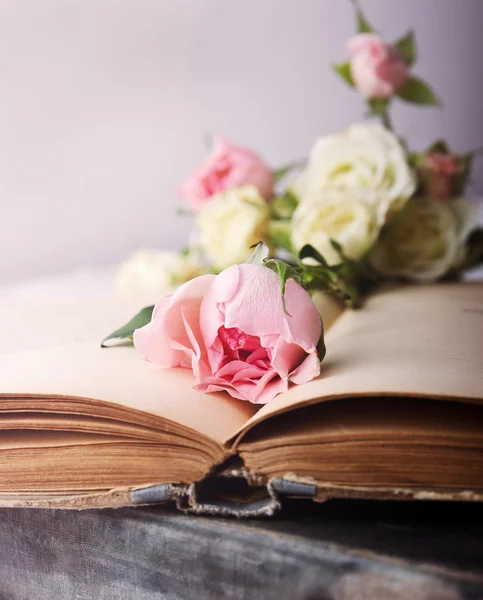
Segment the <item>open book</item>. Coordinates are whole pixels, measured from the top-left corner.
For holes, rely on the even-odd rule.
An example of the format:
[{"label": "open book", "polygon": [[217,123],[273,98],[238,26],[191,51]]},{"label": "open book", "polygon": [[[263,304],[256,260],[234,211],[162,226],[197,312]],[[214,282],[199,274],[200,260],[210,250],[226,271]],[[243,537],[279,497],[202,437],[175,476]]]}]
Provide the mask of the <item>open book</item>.
[{"label": "open book", "polygon": [[419,498],[483,500],[483,283],[418,286],[380,291],[359,311],[343,310],[327,299],[324,305],[327,353],[319,379],[293,388],[262,407],[233,399],[224,393],[204,395],[192,390],[192,372],[181,369],[162,370],[144,361],[128,343],[101,350],[99,343],[106,333],[130,318],[140,305],[139,300],[13,305],[0,309],[0,505],[66,507],[118,506],[175,500],[180,507],[200,511],[266,515],[275,511],[283,496],[308,497],[320,501],[332,497]]}]

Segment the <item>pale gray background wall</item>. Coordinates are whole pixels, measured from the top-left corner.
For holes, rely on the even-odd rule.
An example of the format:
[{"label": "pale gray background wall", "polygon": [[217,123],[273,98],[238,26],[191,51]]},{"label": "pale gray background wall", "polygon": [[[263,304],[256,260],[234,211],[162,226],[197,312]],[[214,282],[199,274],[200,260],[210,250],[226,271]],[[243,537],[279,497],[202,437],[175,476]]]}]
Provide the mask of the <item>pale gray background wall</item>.
[{"label": "pale gray background wall", "polygon": [[[0,282],[86,265],[115,263],[140,244],[177,249],[185,243],[190,224],[176,216],[178,202],[174,190],[179,179],[204,156],[203,132],[219,131],[239,142],[257,149],[274,165],[306,155],[315,136],[342,128],[363,115],[361,100],[333,76],[329,64],[344,58],[344,45],[354,26],[349,1],[339,0],[0,0]],[[413,25],[417,32],[420,56],[416,72],[430,80],[445,102],[444,110],[416,109],[399,105],[395,112],[395,123],[417,149],[425,146],[437,136],[445,136],[458,151],[483,146],[483,125],[481,117],[483,62],[483,0],[361,0],[366,13],[390,40]],[[475,193],[483,191],[483,171],[479,163],[474,182]]]}]

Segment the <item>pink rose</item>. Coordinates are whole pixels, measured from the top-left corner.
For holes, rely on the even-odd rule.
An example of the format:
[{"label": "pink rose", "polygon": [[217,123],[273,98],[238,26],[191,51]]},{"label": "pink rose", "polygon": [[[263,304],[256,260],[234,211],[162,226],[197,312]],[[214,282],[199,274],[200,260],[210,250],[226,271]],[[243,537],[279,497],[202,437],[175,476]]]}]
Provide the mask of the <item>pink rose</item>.
[{"label": "pink rose", "polygon": [[445,200],[452,196],[462,193],[466,177],[464,162],[461,156],[452,153],[430,152],[426,154],[420,170],[424,190],[427,195],[441,200]]},{"label": "pink rose", "polygon": [[137,350],[149,361],[164,368],[177,367],[192,369],[195,376],[194,388],[205,393],[224,390],[236,398],[258,404],[266,403],[288,388],[290,381],[296,384],[307,382],[320,374],[320,362],[317,347],[322,334],[321,318],[308,293],[292,279],[286,282],[285,299],[288,315],[283,310],[280,286],[278,276],[267,267],[250,264],[233,265],[218,275],[203,275],[184,284],[175,293],[160,300],[156,306],[150,323],[134,332],[134,343]]},{"label": "pink rose", "polygon": [[178,188],[178,194],[189,202],[194,210],[200,209],[205,202],[213,195],[228,189],[250,184],[254,185],[265,199],[269,199],[272,195],[274,182],[272,172],[265,162],[256,154],[247,149],[232,144],[222,136],[217,136],[212,153],[205,162],[186,179]]},{"label": "pink rose", "polygon": [[402,87],[409,75],[407,63],[395,47],[384,42],[377,34],[368,33],[354,35],[348,42],[348,50],[351,56],[351,69],[352,77],[356,86],[368,99],[383,98],[390,98]]}]

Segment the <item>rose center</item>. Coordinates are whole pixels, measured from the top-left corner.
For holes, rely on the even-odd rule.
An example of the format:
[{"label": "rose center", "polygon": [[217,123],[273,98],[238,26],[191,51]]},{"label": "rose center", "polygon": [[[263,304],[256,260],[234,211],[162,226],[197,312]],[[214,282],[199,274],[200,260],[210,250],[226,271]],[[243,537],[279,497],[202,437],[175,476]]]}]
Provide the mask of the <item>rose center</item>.
[{"label": "rose center", "polygon": [[248,334],[237,328],[226,328],[221,326],[218,333],[225,352],[224,365],[233,360],[246,362],[255,365],[260,368],[265,369],[269,367],[270,362],[270,358],[268,350],[262,346],[259,337]]},{"label": "rose center", "polygon": [[249,336],[238,328],[228,328],[222,327],[220,330],[220,336],[224,345],[234,351],[238,350],[244,347],[246,343]]}]

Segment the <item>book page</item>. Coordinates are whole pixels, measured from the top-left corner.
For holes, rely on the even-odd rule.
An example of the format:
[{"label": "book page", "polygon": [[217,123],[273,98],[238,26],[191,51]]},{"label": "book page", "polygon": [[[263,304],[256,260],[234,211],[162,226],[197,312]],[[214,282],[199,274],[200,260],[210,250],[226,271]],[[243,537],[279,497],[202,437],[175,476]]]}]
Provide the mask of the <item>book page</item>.
[{"label": "book page", "polygon": [[192,429],[213,440],[220,443],[240,428],[257,410],[253,405],[233,399],[225,394],[201,394],[192,389],[193,377],[192,372],[184,369],[161,369],[144,361],[131,345],[100,349],[100,342],[107,334],[126,322],[145,305],[140,298],[124,301],[119,299],[58,303],[17,304],[1,308],[0,313],[0,397],[18,398],[30,396],[84,398],[110,402],[156,415]]},{"label": "book page", "polygon": [[340,397],[378,395],[418,397],[423,396],[445,399],[462,399],[474,402],[483,402],[483,284],[479,283],[453,284],[415,285],[384,290],[372,296],[360,311],[348,310],[336,322],[326,336],[327,355],[322,365],[320,377],[304,385],[294,386],[261,409],[241,431],[272,416],[308,404]]}]

